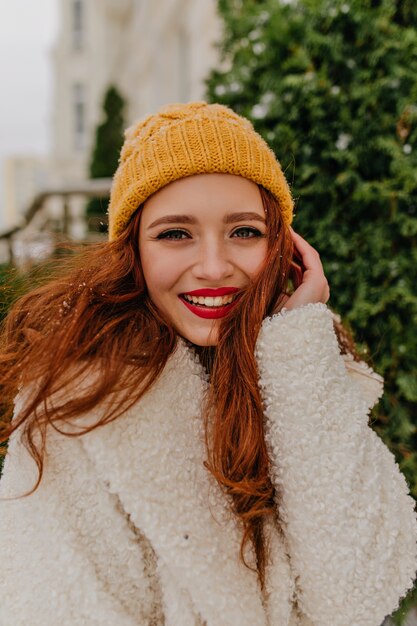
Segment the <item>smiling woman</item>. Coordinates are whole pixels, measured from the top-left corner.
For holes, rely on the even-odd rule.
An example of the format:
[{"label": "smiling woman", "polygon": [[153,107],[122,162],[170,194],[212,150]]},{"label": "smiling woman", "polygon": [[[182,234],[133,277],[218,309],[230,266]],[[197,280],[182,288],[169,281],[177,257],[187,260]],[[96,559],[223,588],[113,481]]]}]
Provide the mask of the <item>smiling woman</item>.
[{"label": "smiling woman", "polygon": [[[257,276],[265,259],[267,250],[265,213],[259,189],[255,183],[242,177],[224,173],[206,173],[183,178],[170,183],[151,196],[144,204],[141,214],[139,246],[143,272],[149,295],[159,311],[180,335],[199,346],[216,345],[217,341],[218,324],[214,321],[222,318],[232,310],[245,289]],[[181,207],[182,215],[178,214],[177,207]]]},{"label": "smiling woman", "polygon": [[328,308],[329,288],[318,253],[291,228],[293,201],[277,158],[248,121],[221,105],[196,102],[168,106],[129,128],[113,184],[109,209],[109,241],[70,259],[66,272],[17,301],[3,328],[0,358],[2,401],[15,402],[10,421],[0,424],[0,442],[10,439],[0,491],[0,547],[3,561],[0,582],[0,623],[16,626],[145,626],[379,626],[413,584],[417,566],[417,524],[412,497],[391,453],[368,425],[368,412],[382,392],[381,378],[357,358],[352,341]]}]

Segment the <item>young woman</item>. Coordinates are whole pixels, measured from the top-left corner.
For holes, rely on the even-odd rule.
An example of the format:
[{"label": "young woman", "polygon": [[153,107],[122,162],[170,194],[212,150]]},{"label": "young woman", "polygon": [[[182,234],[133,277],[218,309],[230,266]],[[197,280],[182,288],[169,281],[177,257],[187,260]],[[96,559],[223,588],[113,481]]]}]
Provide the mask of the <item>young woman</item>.
[{"label": "young woman", "polygon": [[417,567],[417,526],[413,500],[393,456],[368,424],[368,411],[382,393],[381,379],[356,357],[347,335],[326,306],[329,290],[318,253],[290,227],[293,206],[289,189],[275,156],[249,123],[224,106],[199,102],[165,107],[128,130],[112,190],[109,212],[110,241],[77,256],[68,272],[22,298],[10,314],[4,329],[0,376],[4,403],[16,397],[13,421],[2,424],[2,440],[10,439],[0,490],[0,625],[8,626],[379,626],[412,586]]}]

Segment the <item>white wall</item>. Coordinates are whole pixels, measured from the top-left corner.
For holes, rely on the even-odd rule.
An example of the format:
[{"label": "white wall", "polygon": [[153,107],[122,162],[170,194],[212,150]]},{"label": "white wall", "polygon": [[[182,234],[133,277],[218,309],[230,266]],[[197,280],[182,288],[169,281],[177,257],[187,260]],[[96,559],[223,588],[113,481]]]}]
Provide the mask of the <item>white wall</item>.
[{"label": "white wall", "polygon": [[[115,84],[128,102],[126,125],[154,111],[164,103],[203,99],[205,90],[204,80],[210,68],[217,64],[217,53],[213,44],[220,35],[220,23],[216,13],[216,0],[83,0],[84,16],[84,31],[83,44],[77,51],[73,44],[73,3],[77,0],[58,0],[60,9],[60,31],[53,55],[55,83],[53,109],[53,150],[54,178],[57,183],[84,177],[87,171],[96,127],[100,119],[102,102],[105,91],[110,84]],[[85,96],[85,130],[83,142],[75,142],[74,117],[74,89],[76,84],[83,85]]]},{"label": "white wall", "polygon": [[45,157],[41,157],[36,155],[30,156],[9,156],[4,161],[4,197],[5,201],[4,210],[5,223],[13,226],[26,211],[34,197],[49,185],[49,160]]}]

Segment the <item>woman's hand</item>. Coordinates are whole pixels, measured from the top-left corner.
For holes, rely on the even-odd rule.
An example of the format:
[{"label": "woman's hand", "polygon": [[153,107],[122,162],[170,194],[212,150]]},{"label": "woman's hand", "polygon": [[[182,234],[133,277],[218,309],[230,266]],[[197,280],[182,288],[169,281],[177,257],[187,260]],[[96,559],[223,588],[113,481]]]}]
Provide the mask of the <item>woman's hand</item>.
[{"label": "woman's hand", "polygon": [[290,227],[291,234],[294,244],[296,252],[301,260],[302,269],[294,265],[295,280],[293,281],[295,289],[291,296],[284,296],[280,301],[278,307],[274,312],[276,313],[284,307],[287,309],[293,309],[309,303],[327,302],[330,296],[330,291],[329,287],[318,252]]}]

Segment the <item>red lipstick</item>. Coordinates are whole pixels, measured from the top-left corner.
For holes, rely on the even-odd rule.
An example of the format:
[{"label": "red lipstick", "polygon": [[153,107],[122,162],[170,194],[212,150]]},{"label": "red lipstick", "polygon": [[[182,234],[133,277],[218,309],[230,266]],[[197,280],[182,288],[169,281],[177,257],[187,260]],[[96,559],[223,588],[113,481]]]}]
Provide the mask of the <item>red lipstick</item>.
[{"label": "red lipstick", "polygon": [[237,299],[231,303],[224,305],[220,307],[204,307],[193,304],[187,301],[184,298],[180,298],[181,302],[194,314],[201,318],[208,319],[218,319],[223,317],[233,308],[237,301]]},{"label": "red lipstick", "polygon": [[184,293],[179,295],[180,299],[189,311],[201,318],[208,319],[218,319],[224,317],[235,305],[239,297],[238,295],[233,302],[216,307],[210,306],[198,305],[188,301],[182,295],[200,297],[216,297],[230,295],[239,291],[240,289],[236,287],[222,287],[220,288],[212,288],[200,289]]}]

